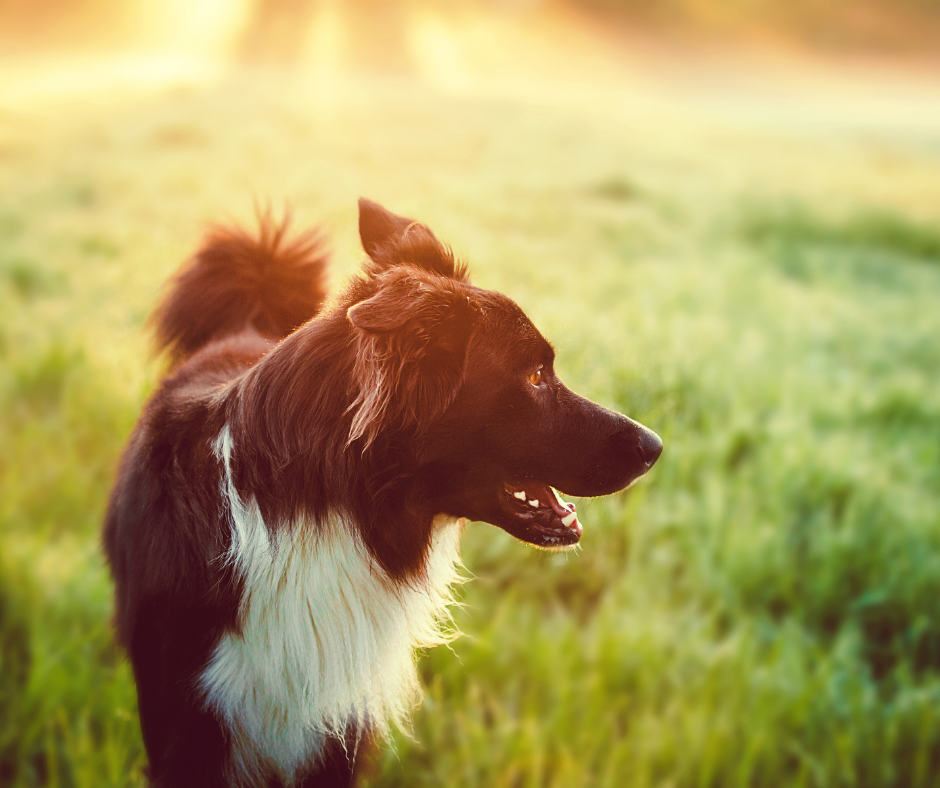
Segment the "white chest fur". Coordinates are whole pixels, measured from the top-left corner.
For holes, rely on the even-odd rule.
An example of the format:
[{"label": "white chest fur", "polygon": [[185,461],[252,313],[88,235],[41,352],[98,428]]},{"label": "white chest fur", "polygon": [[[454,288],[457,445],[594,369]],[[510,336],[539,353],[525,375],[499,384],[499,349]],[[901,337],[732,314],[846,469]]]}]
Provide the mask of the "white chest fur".
[{"label": "white chest fur", "polygon": [[320,524],[294,523],[271,534],[254,500],[242,501],[232,483],[229,469],[233,442],[226,426],[213,446],[226,471],[222,491],[231,513],[232,543],[228,557],[245,581],[240,610],[241,632],[222,637],[201,679],[209,703],[227,720],[235,736],[236,767],[248,780],[263,763],[278,770],[287,781],[303,765],[315,758],[327,733],[343,736],[350,724],[385,733],[390,722],[400,722],[421,695],[413,650],[445,642],[451,636],[443,629],[451,587],[458,579],[460,525],[454,521],[437,523],[424,578],[405,587],[390,580],[361,543],[355,529],[338,517]]}]

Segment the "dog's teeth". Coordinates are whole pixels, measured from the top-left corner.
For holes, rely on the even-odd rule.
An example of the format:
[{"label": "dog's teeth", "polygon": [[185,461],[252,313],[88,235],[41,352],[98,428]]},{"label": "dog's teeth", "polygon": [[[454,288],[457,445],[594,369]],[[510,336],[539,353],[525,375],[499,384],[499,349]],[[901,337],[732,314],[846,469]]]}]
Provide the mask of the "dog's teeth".
[{"label": "dog's teeth", "polygon": [[549,487],[550,490],[554,496],[557,503],[563,508],[573,510],[575,505],[563,499],[555,488]]},{"label": "dog's teeth", "polygon": [[572,523],[577,520],[577,516],[576,512],[572,512],[564,517],[561,521],[565,527],[571,527]]},{"label": "dog's teeth", "polygon": [[520,500],[526,500],[527,496],[526,492],[525,491],[522,491],[513,493],[514,497]]},{"label": "dog's teeth", "polygon": [[539,501],[536,499],[532,500],[528,500],[528,504],[534,508],[537,508],[539,505]]}]

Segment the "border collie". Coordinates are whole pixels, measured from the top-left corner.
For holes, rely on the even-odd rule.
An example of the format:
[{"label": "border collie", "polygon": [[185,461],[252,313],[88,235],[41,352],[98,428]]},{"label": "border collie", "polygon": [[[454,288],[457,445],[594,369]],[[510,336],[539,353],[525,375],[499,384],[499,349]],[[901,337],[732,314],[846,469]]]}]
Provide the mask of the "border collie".
[{"label": "border collie", "polygon": [[553,372],[553,349],[513,300],[470,284],[466,269],[427,227],[364,199],[359,202],[359,232],[368,259],[361,274],[328,303],[324,291],[326,257],[314,232],[287,241],[286,226],[263,217],[259,236],[218,228],[177,275],[152,319],[159,346],[170,357],[170,371],[146,406],[124,453],[106,516],[104,544],[116,585],[116,628],[133,664],[151,779],[155,786],[347,786],[354,783],[363,745],[402,720],[419,696],[414,649],[440,643],[465,520],[484,521],[536,547],[559,551],[576,545],[583,533],[574,506],[557,495],[596,496],[620,491],[645,473],[661,454],[662,444],[655,432],[572,393]]}]

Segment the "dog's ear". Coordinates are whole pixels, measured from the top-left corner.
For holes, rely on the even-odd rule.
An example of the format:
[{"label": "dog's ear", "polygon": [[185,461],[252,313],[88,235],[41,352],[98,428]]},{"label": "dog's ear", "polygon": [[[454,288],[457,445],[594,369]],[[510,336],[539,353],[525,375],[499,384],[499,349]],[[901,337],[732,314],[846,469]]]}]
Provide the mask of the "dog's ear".
[{"label": "dog's ear", "polygon": [[379,288],[371,297],[348,308],[346,316],[356,331],[357,354],[354,372],[360,390],[351,408],[355,412],[348,442],[364,437],[367,446],[383,427],[399,428],[422,424],[442,413],[453,401],[463,377],[468,345],[479,309],[471,289],[451,279],[429,274],[410,265],[391,269],[379,277]]},{"label": "dog's ear", "polygon": [[365,198],[360,198],[358,202],[359,210],[359,230],[362,247],[370,257],[375,260],[375,255],[384,247],[396,245],[400,242],[408,229],[419,230],[433,238],[433,233],[425,226],[411,219],[394,214],[375,202]]},{"label": "dog's ear", "polygon": [[367,266],[367,272],[374,276],[396,265],[404,264],[418,267],[430,272],[467,282],[466,268],[456,263],[452,250],[441,243],[427,226],[411,219],[394,214],[378,204],[365,198],[359,198],[359,229],[362,245],[371,260],[371,264]]}]

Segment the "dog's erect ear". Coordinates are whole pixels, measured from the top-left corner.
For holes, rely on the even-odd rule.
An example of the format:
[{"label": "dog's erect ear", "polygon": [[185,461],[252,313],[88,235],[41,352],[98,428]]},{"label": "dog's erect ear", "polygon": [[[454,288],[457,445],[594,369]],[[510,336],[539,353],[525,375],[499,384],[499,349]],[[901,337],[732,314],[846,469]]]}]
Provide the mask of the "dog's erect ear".
[{"label": "dog's erect ear", "polygon": [[400,242],[409,228],[415,229],[420,228],[433,238],[431,231],[426,227],[411,219],[397,215],[389,211],[379,204],[365,198],[359,198],[359,229],[360,237],[363,248],[369,256],[375,259],[375,255],[381,248],[396,245]]},{"label": "dog's erect ear", "polygon": [[456,264],[452,251],[441,243],[427,226],[411,219],[394,214],[374,202],[364,198],[359,198],[359,229],[362,246],[373,262],[367,268],[368,273],[376,275],[393,266],[403,264],[415,266],[440,275],[466,281],[466,272],[463,266]]},{"label": "dog's erect ear", "polygon": [[347,309],[348,320],[355,327],[358,346],[355,373],[360,391],[351,409],[355,411],[349,441],[365,436],[367,446],[384,425],[395,428],[424,423],[442,413],[452,402],[462,380],[469,341],[479,309],[471,289],[454,280],[430,274],[411,266],[399,266],[379,276],[379,288],[373,296]]}]

